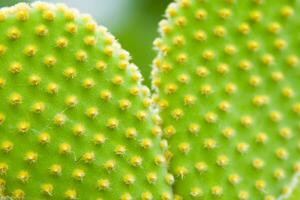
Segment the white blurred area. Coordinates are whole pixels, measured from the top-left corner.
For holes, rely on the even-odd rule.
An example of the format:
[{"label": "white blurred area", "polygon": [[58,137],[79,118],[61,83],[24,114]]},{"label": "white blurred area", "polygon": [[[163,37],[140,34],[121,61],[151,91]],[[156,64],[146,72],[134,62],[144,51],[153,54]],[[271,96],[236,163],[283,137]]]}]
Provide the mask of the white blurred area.
[{"label": "white blurred area", "polygon": [[[87,13],[91,15],[99,24],[104,25],[110,29],[115,29],[116,26],[121,23],[127,18],[131,9],[129,9],[129,1],[131,0],[46,0],[46,2],[55,3],[63,3],[72,8],[76,8],[78,10],[82,13]],[[30,2],[34,2],[38,0],[33,0]]]}]

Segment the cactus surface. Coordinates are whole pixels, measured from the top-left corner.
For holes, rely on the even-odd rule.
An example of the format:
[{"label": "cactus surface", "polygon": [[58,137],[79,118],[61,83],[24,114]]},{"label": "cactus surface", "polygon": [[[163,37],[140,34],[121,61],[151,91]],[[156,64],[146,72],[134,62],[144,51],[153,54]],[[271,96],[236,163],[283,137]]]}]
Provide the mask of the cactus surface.
[{"label": "cactus surface", "polygon": [[97,25],[89,16],[80,14],[76,11],[60,4],[55,5],[37,2],[32,5],[22,3],[13,7],[0,9],[0,152],[0,197],[10,197],[15,200],[60,199],[108,200],[115,199],[125,200],[138,199],[146,200],[157,199],[168,200],[172,198],[169,186],[173,181],[173,176],[167,173],[164,155],[166,141],[160,141],[159,117],[151,110],[152,105],[148,89],[141,84],[141,76],[136,66],[130,63],[128,53],[123,50],[106,28]]},{"label": "cactus surface", "polygon": [[300,9],[299,1],[293,0],[247,0],[243,1],[233,0],[179,0],[170,5],[166,12],[166,19],[160,22],[161,37],[153,42],[159,54],[153,62],[152,84],[156,92],[155,100],[159,107],[164,137],[168,139],[169,147],[167,154],[169,162],[169,170],[175,177],[173,188],[175,199],[218,199],[227,200],[236,199],[240,200],[259,199],[269,200],[280,199],[290,194],[291,190],[290,184],[300,169],[299,157],[300,153],[300,91],[299,48],[300,42],[297,29],[300,25],[298,10]]}]

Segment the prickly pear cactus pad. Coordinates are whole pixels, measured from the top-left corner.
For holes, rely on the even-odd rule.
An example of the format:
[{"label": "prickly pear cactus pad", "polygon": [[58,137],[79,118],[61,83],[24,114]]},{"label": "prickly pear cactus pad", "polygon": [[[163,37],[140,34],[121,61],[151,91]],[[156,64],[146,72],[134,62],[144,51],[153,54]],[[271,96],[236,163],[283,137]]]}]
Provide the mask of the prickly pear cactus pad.
[{"label": "prickly pear cactus pad", "polygon": [[299,146],[300,132],[299,125],[300,103],[299,37],[297,29],[300,25],[298,12],[300,6],[297,0],[247,0],[243,1],[231,0],[179,0],[168,7],[165,20],[161,21],[160,26],[161,37],[153,42],[159,53],[153,64],[152,81],[157,95],[156,100],[159,106],[164,137],[168,139],[170,148],[167,154],[170,164],[169,169],[175,176],[174,191],[175,199],[237,199],[241,200],[256,199],[271,200],[288,196],[292,187],[289,187],[295,174],[300,170],[299,160],[300,156]]},{"label": "prickly pear cactus pad", "polygon": [[173,177],[166,172],[164,153],[166,142],[160,140],[159,117],[151,111],[152,105],[147,88],[141,85],[141,75],[135,66],[129,62],[129,56],[104,27],[98,25],[88,16],[79,14],[75,11],[59,4],[34,3],[33,5],[21,4],[0,10],[0,157],[0,189],[2,197],[7,196],[15,200],[58,199],[110,200],[115,199],[125,200],[138,199],[146,200],[157,199],[167,200],[172,198],[168,185],[173,182]]}]

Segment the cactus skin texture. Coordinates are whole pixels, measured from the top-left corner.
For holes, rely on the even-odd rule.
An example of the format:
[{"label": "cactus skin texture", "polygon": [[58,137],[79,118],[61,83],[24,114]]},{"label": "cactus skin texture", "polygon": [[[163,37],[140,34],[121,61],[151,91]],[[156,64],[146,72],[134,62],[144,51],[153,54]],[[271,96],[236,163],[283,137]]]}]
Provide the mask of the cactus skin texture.
[{"label": "cactus skin texture", "polygon": [[118,199],[123,200],[140,199],[145,200],[158,199],[167,200],[173,197],[169,186],[173,180],[173,176],[167,173],[164,151],[167,142],[160,140],[159,116],[151,110],[152,105],[148,89],[141,84],[141,76],[136,66],[130,63],[128,53],[122,49],[111,34],[103,27],[97,25],[89,16],[80,14],[60,4],[55,5],[39,2],[32,5],[22,4],[0,10],[0,100],[0,181],[1,195],[11,197],[15,200],[28,199],[32,200],[41,199],[104,199]]},{"label": "cactus skin texture", "polygon": [[295,27],[299,27],[299,15],[295,12],[300,8],[299,1],[247,0],[243,1],[227,0],[179,0],[168,7],[165,20],[160,23],[161,38],[156,39],[154,43],[159,53],[153,63],[152,84],[156,92],[155,102],[159,105],[164,137],[168,139],[170,149],[167,155],[170,163],[169,172],[174,174],[175,180],[173,187],[175,199],[221,199],[226,200],[237,199],[241,200],[256,199],[272,200],[289,195],[291,181],[300,168],[299,160],[300,134],[299,118],[300,110],[299,75],[298,48],[300,41]]}]

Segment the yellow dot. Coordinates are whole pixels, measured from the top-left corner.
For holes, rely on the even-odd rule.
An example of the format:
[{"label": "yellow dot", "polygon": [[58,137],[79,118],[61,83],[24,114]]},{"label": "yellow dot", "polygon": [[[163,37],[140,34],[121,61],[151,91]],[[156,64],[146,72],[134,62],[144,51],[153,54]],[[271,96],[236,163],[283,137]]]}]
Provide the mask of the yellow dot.
[{"label": "yellow dot", "polygon": [[109,172],[113,171],[116,167],[116,162],[113,160],[109,160],[107,161],[103,164],[103,168],[107,171]]},{"label": "yellow dot", "polygon": [[9,97],[9,103],[14,106],[20,105],[21,104],[23,99],[21,95],[18,93],[12,93]]},{"label": "yellow dot", "polygon": [[229,17],[230,19],[232,12],[231,14],[231,10],[224,8],[222,9],[220,9],[218,13],[219,17],[224,20],[228,19]]},{"label": "yellow dot", "polygon": [[188,130],[192,135],[196,135],[200,130],[200,126],[196,123],[191,123],[190,125],[189,123]]},{"label": "yellow dot", "polygon": [[219,74],[224,75],[228,73],[229,72],[229,68],[227,64],[223,63],[219,64],[217,67],[217,71]]},{"label": "yellow dot", "polygon": [[270,54],[266,54],[261,57],[261,61],[264,65],[268,66],[274,63],[274,57]]},{"label": "yellow dot", "polygon": [[19,39],[21,36],[21,31],[16,27],[11,27],[13,28],[9,28],[6,34],[8,38],[9,39],[14,41],[15,40]]},{"label": "yellow dot", "polygon": [[13,191],[12,194],[13,199],[18,200],[24,200],[25,198],[25,192],[24,191],[20,189],[17,189]]},{"label": "yellow dot", "polygon": [[103,61],[98,61],[96,64],[95,68],[99,71],[101,72],[105,70],[107,68],[107,64]]},{"label": "yellow dot", "polygon": [[252,75],[249,79],[249,83],[251,86],[256,87],[260,85],[261,83],[262,82],[260,77],[258,76],[253,75],[253,77]]},{"label": "yellow dot", "polygon": [[152,200],[153,199],[153,195],[149,192],[143,192],[141,195],[141,200]]},{"label": "yellow dot", "polygon": [[6,118],[6,116],[2,113],[0,113],[0,124],[1,126],[4,122]]},{"label": "yellow dot", "polygon": [[44,59],[44,62],[45,66],[51,68],[56,64],[57,60],[54,56],[50,55],[48,57],[47,55]]},{"label": "yellow dot", "polygon": [[87,164],[91,164],[95,159],[95,155],[94,152],[87,152],[83,154],[82,157],[83,162]]},{"label": "yellow dot", "polygon": [[178,120],[182,118],[184,114],[182,109],[176,108],[178,109],[174,109],[171,114],[172,117],[176,120]]},{"label": "yellow dot", "polygon": [[81,50],[80,50],[76,53],[75,57],[76,55],[76,60],[80,62],[84,62],[87,61],[88,57],[87,53],[85,51]]},{"label": "yellow dot", "polygon": [[61,166],[57,164],[54,164],[50,166],[49,170],[50,174],[56,176],[60,176],[62,171],[62,167]]},{"label": "yellow dot", "polygon": [[130,160],[131,165],[135,167],[138,167],[142,165],[143,159],[139,156],[133,156]]},{"label": "yellow dot", "polygon": [[245,116],[241,117],[241,120],[240,121],[243,126],[247,128],[251,126],[253,123],[253,119],[249,116]]},{"label": "yellow dot", "polygon": [[4,45],[0,44],[0,56],[3,56],[7,51],[7,47]]},{"label": "yellow dot", "polygon": [[206,96],[211,94],[213,91],[211,85],[205,84],[207,85],[202,85],[200,89],[200,92],[201,94]]},{"label": "yellow dot", "polygon": [[285,40],[281,39],[276,39],[274,42],[274,46],[277,50],[281,50],[285,48],[287,45]]},{"label": "yellow dot", "polygon": [[24,160],[31,164],[32,164],[36,163],[38,158],[38,154],[36,152],[30,151],[26,153],[24,157]]},{"label": "yellow dot", "polygon": [[110,91],[108,90],[104,90],[100,92],[100,98],[105,101],[109,101],[112,97],[112,95]]},{"label": "yellow dot", "polygon": [[122,145],[117,145],[114,150],[115,153],[120,156],[124,155],[126,152],[126,147]]},{"label": "yellow dot", "polygon": [[88,30],[90,32],[95,32],[96,31],[96,27],[97,27],[96,23],[92,22],[88,22],[88,24],[87,22],[85,26],[86,30]]},{"label": "yellow dot", "polygon": [[175,169],[175,173],[178,177],[183,178],[188,174],[188,169],[186,167],[180,166]]},{"label": "yellow dot", "polygon": [[285,173],[283,169],[279,168],[278,168],[274,170],[273,174],[274,178],[277,178],[275,179],[280,180],[284,178],[285,177]]},{"label": "yellow dot", "polygon": [[120,200],[132,200],[132,196],[128,193],[123,193],[120,198]]},{"label": "yellow dot", "polygon": [[250,28],[248,24],[247,23],[243,23],[239,25],[238,28],[238,32],[244,35],[246,35],[250,32]]},{"label": "yellow dot", "polygon": [[116,75],[111,79],[113,80],[111,80],[113,84],[118,86],[123,84],[124,82],[123,77],[118,75]]},{"label": "yellow dot", "polygon": [[289,67],[295,67],[299,62],[299,60],[297,56],[295,55],[290,55],[286,58],[286,62]]},{"label": "yellow dot", "polygon": [[202,66],[198,67],[197,66],[196,72],[197,76],[202,77],[206,77],[209,73],[206,67]]},{"label": "yellow dot", "polygon": [[232,94],[236,92],[237,88],[237,86],[236,85],[232,83],[229,83],[225,85],[225,92],[228,94]]},{"label": "yellow dot", "polygon": [[67,38],[63,37],[59,37],[56,41],[56,47],[57,47],[61,49],[66,48],[68,46],[68,42],[69,43]]},{"label": "yellow dot", "polygon": [[210,50],[205,50],[202,54],[202,58],[207,61],[210,61],[214,59],[215,58],[215,54],[214,51]]},{"label": "yellow dot", "polygon": [[7,12],[3,10],[1,10],[0,13],[0,22],[2,22],[6,20],[7,16]]},{"label": "yellow dot", "polygon": [[56,126],[63,126],[65,123],[67,119],[67,118],[64,114],[60,113],[58,115],[57,113],[54,117],[53,122]]},{"label": "yellow dot", "polygon": [[94,119],[99,113],[98,108],[94,107],[91,107],[87,109],[85,115],[86,113],[87,117],[91,118],[89,119]]},{"label": "yellow dot", "polygon": [[107,120],[106,125],[109,129],[113,129],[112,130],[117,128],[119,125],[119,120],[115,118],[111,118]]},{"label": "yellow dot", "polygon": [[46,91],[47,93],[53,95],[58,93],[58,85],[54,83],[49,83],[47,86]]},{"label": "yellow dot", "polygon": [[1,143],[1,148],[0,146],[1,149],[4,153],[8,153],[12,151],[14,147],[14,144],[10,141],[6,140]]},{"label": "yellow dot", "polygon": [[71,189],[67,190],[64,194],[64,197],[68,200],[76,200],[77,198],[77,194],[76,190]]},{"label": "yellow dot", "polygon": [[47,35],[48,34],[48,30],[46,26],[44,25],[38,25],[35,29],[35,34],[38,36],[42,37]]},{"label": "yellow dot", "polygon": [[84,135],[85,131],[86,131],[84,126],[81,124],[77,124],[73,126],[72,131],[75,136],[80,136]]},{"label": "yellow dot", "polygon": [[255,158],[254,160],[253,158],[252,165],[255,169],[259,170],[263,168],[265,164],[263,160],[259,158]]},{"label": "yellow dot", "polygon": [[197,187],[193,187],[192,189],[191,187],[190,194],[193,198],[197,197],[201,197],[203,194],[203,192],[201,188]]},{"label": "yellow dot", "polygon": [[223,195],[223,188],[219,186],[213,186],[211,189],[211,194],[214,196],[219,197]]},{"label": "yellow dot", "polygon": [[255,11],[251,11],[249,15],[250,20],[255,23],[260,22],[262,19],[262,13],[260,11],[254,10]]},{"label": "yellow dot", "polygon": [[41,191],[44,195],[51,196],[53,195],[53,189],[54,189],[52,184],[46,183],[47,184],[42,184],[41,187]]},{"label": "yellow dot", "polygon": [[276,22],[273,22],[269,24],[268,27],[267,26],[269,32],[273,34],[278,34],[276,33],[280,32],[281,28],[281,25],[280,24]]},{"label": "yellow dot", "polygon": [[260,107],[265,105],[268,104],[269,100],[269,98],[267,96],[263,95],[256,95],[258,96],[254,96],[252,100],[252,102],[255,106]]},{"label": "yellow dot", "polygon": [[235,185],[239,183],[241,179],[239,175],[237,174],[232,174],[228,176],[228,181],[233,185]]},{"label": "yellow dot", "polygon": [[196,99],[196,97],[192,95],[188,95],[184,96],[183,102],[184,100],[184,105],[189,106],[193,105],[195,103]]},{"label": "yellow dot", "polygon": [[284,160],[287,159],[288,155],[288,152],[283,148],[279,148],[277,149],[276,149],[275,153],[277,158],[282,159],[280,160]]},{"label": "yellow dot", "polygon": [[135,178],[132,174],[128,174],[124,176],[123,177],[123,182],[127,185],[131,185],[135,182]]},{"label": "yellow dot", "polygon": [[20,133],[27,133],[28,132],[30,128],[30,124],[28,122],[24,121],[23,121],[19,123],[18,122],[17,128]]},{"label": "yellow dot", "polygon": [[23,170],[22,169],[19,173],[18,171],[17,178],[18,180],[23,183],[23,184],[28,182],[29,178],[29,173],[27,171]]},{"label": "yellow dot", "polygon": [[78,181],[82,181],[85,175],[85,172],[81,169],[75,169],[72,173],[72,178]]},{"label": "yellow dot", "polygon": [[224,52],[225,54],[230,56],[234,55],[237,51],[236,47],[232,44],[229,44],[224,47]]},{"label": "yellow dot", "polygon": [[216,142],[215,140],[211,138],[206,138],[208,139],[204,139],[203,146],[205,149],[211,150],[215,148],[216,148],[217,143]]},{"label": "yellow dot", "polygon": [[12,74],[16,74],[20,73],[23,69],[22,64],[17,62],[14,62],[10,64],[9,69],[9,70]]},{"label": "yellow dot", "polygon": [[86,36],[84,39],[84,43],[88,46],[95,46],[97,41],[96,42],[96,38],[93,36]]},{"label": "yellow dot", "polygon": [[281,128],[279,131],[279,135],[284,139],[289,139],[293,136],[292,133],[291,129],[287,128]]},{"label": "yellow dot", "polygon": [[265,181],[263,180],[258,180],[255,182],[255,186],[257,190],[262,191],[265,189],[266,185]]},{"label": "yellow dot", "polygon": [[252,63],[248,60],[243,60],[239,62],[239,68],[244,71],[247,71],[251,69],[252,67]]},{"label": "yellow dot", "polygon": [[213,33],[214,31],[214,35],[220,38],[224,37],[226,34],[226,29],[222,26],[217,26],[216,28],[215,26]]},{"label": "yellow dot", "polygon": [[278,82],[284,79],[284,75],[279,71],[276,71],[271,73],[271,77],[274,82]]},{"label": "yellow dot", "polygon": [[0,162],[0,175],[6,175],[9,168],[7,164],[2,162]]},{"label": "yellow dot", "polygon": [[239,153],[243,154],[247,152],[249,148],[249,145],[247,143],[241,142],[237,144],[236,148]]},{"label": "yellow dot", "polygon": [[31,86],[38,86],[39,85],[41,81],[41,77],[37,75],[34,74],[34,75],[29,76],[28,81]]},{"label": "yellow dot", "polygon": [[66,143],[63,143],[59,145],[59,153],[63,155],[69,154],[71,151],[71,146],[70,145]]},{"label": "yellow dot", "polygon": [[54,12],[49,10],[46,10],[44,11],[42,17],[43,15],[43,19],[46,19],[44,20],[51,22],[49,21],[53,21],[55,17],[55,13]]},{"label": "yellow dot", "polygon": [[229,160],[227,156],[223,155],[219,155],[216,160],[216,164],[220,167],[224,167],[228,165],[229,164]]},{"label": "yellow dot", "polygon": [[194,33],[194,36],[195,40],[200,41],[198,42],[203,42],[207,40],[207,36],[206,32],[202,31],[203,30],[198,30],[198,31]]},{"label": "yellow dot", "polygon": [[260,48],[258,47],[260,47],[258,42],[253,40],[252,40],[247,43],[247,47],[250,51],[255,52]]},{"label": "yellow dot", "polygon": [[37,52],[37,47],[33,45],[27,45],[29,46],[25,47],[24,52],[25,55],[29,57],[33,57]]},{"label": "yellow dot", "polygon": [[109,189],[110,185],[110,183],[108,179],[99,179],[98,181],[97,179],[97,182],[96,186],[97,184],[97,189],[103,191],[101,190],[105,190]]},{"label": "yellow dot", "polygon": [[148,183],[153,184],[157,181],[157,174],[155,172],[151,172],[146,175],[146,176]]},{"label": "yellow dot", "polygon": [[43,145],[48,144],[50,141],[50,135],[46,132],[41,133],[38,137],[39,143]]},{"label": "yellow dot", "polygon": [[217,114],[216,114],[212,112],[207,112],[209,113],[205,114],[204,118],[207,123],[213,124],[217,122],[218,118]]},{"label": "yellow dot", "polygon": [[260,144],[264,144],[268,141],[268,137],[265,133],[261,132],[262,133],[258,133],[255,138],[256,142],[256,143]]},{"label": "yellow dot", "polygon": [[243,191],[239,191],[238,195],[238,199],[241,200],[248,200],[249,198],[249,193],[247,191],[241,190]]},{"label": "yellow dot", "polygon": [[197,10],[195,14],[195,18],[200,21],[205,20],[207,16],[207,12],[203,9],[198,9],[200,10]]},{"label": "yellow dot", "polygon": [[106,140],[106,138],[103,134],[99,133],[100,134],[95,134],[93,138],[93,143],[96,145],[104,144]]},{"label": "yellow dot", "polygon": [[288,6],[285,6],[281,8],[280,13],[282,17],[287,18],[288,18],[294,14],[294,11],[292,7]]},{"label": "yellow dot", "polygon": [[185,154],[189,153],[190,149],[190,147],[189,143],[183,142],[185,143],[180,143],[178,146],[178,148],[181,153]]},{"label": "yellow dot", "polygon": [[166,174],[164,178],[165,182],[169,185],[172,185],[173,184],[175,180],[174,181],[174,176],[173,175],[168,173],[169,174]]}]

